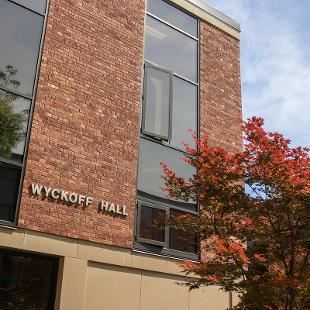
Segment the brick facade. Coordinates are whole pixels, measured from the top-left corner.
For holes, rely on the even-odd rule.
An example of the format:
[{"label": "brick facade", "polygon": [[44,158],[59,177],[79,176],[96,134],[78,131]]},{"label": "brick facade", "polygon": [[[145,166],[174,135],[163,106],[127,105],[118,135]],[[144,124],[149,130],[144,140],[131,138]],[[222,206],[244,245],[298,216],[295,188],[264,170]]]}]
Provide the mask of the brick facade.
[{"label": "brick facade", "polygon": [[240,59],[239,42],[237,39],[207,23],[202,21],[200,24],[200,126],[201,134],[208,134],[211,145],[224,147],[232,151],[238,151],[242,146],[241,132],[242,110],[241,104]]},{"label": "brick facade", "polygon": [[[143,0],[133,0],[128,6],[128,1],[76,0],[51,0],[50,5],[35,107],[18,223],[19,227],[66,236],[129,247],[132,245],[136,187],[136,170],[140,106],[145,4]],[[32,182],[81,194],[87,194],[97,198],[92,206],[85,209],[77,208],[31,196],[29,188]],[[99,199],[104,199],[128,206],[128,218],[114,217],[98,213],[96,205]]]},{"label": "brick facade", "polygon": [[[137,155],[139,136],[139,128],[145,4],[143,0],[122,1],[82,0],[51,0],[41,66],[22,196],[18,223],[18,227],[130,248],[133,240],[136,187]],[[201,129],[202,133],[208,133],[213,144],[224,146],[232,150],[240,149],[241,143],[240,135],[241,109],[239,49],[239,41],[224,32],[205,22],[200,22],[200,101]],[[95,197],[94,203],[86,209],[32,196],[29,188],[32,182],[48,186]],[[127,218],[98,213],[97,204],[100,199],[127,205],[129,214]]]}]

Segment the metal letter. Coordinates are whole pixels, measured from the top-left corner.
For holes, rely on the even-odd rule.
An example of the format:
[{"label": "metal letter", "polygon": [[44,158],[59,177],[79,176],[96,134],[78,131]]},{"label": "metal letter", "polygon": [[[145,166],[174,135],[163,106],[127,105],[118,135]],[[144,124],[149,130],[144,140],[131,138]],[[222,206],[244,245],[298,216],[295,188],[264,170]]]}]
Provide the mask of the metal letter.
[{"label": "metal letter", "polygon": [[71,193],[69,196],[69,201],[74,204],[75,203],[78,201],[78,195],[74,193]]},{"label": "metal letter", "polygon": [[51,193],[51,197],[54,199],[59,199],[60,196],[59,191],[58,189],[53,189]]},{"label": "metal letter", "polygon": [[111,212],[115,213],[115,207],[114,203],[111,203],[110,207],[109,207],[108,211]]},{"label": "metal letter", "polygon": [[101,201],[100,208],[102,211],[108,211],[109,203],[108,201]]},{"label": "metal letter", "polygon": [[64,199],[67,203],[68,201],[68,196],[67,196],[69,193],[63,190],[61,192],[61,197],[59,198],[63,201]]},{"label": "metal letter", "polygon": [[33,183],[31,184],[32,190],[32,194],[35,195],[41,195],[42,186],[40,185],[38,185]]},{"label": "metal letter", "polygon": [[86,203],[85,204],[87,208],[93,201],[93,198],[88,196],[86,196]]},{"label": "metal letter", "polygon": [[45,191],[45,195],[47,198],[49,194],[52,189],[53,188],[49,188],[45,186],[43,187]]},{"label": "metal letter", "polygon": [[117,204],[116,207],[116,213],[122,215],[123,213],[122,214],[122,209],[120,205]]},{"label": "metal letter", "polygon": [[127,214],[126,209],[128,207],[124,206],[123,207],[123,213],[122,213],[124,216],[128,216],[128,212]]},{"label": "metal letter", "polygon": [[85,202],[85,198],[87,198],[83,195],[79,195],[78,200],[78,204],[80,205],[84,203]]}]

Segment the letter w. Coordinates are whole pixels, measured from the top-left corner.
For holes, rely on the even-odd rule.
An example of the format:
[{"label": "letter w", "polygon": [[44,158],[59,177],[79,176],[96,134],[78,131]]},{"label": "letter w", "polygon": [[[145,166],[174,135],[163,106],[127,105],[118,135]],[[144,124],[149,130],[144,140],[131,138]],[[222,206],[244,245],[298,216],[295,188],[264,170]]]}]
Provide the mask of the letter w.
[{"label": "letter w", "polygon": [[43,186],[35,184],[31,184],[32,190],[32,194],[35,195],[41,195],[41,191]]}]

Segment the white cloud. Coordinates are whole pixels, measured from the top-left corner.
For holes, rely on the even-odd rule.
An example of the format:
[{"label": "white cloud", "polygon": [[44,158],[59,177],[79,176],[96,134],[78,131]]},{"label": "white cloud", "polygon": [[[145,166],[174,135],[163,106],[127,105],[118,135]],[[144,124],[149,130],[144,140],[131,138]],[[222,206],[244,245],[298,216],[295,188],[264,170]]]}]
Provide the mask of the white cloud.
[{"label": "white cloud", "polygon": [[254,1],[244,0],[211,0],[207,2],[240,22],[242,31],[241,36],[241,50],[242,84],[244,118],[254,115],[264,116],[266,123],[266,127],[270,130],[282,132],[293,141],[294,145],[310,146],[310,63],[306,56],[308,42],[303,41],[298,23],[298,16],[303,8],[294,7],[290,10],[289,6],[292,2],[263,0]]}]

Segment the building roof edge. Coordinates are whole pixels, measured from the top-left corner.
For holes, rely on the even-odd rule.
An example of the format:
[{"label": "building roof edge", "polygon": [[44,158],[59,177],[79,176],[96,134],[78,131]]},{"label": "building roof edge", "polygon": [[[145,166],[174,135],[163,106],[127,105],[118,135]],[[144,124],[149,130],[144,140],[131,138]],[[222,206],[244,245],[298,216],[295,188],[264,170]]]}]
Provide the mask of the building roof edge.
[{"label": "building roof edge", "polygon": [[229,26],[240,32],[241,31],[240,24],[240,23],[216,9],[201,0],[186,0],[189,2],[203,10],[214,17],[223,22]]}]

